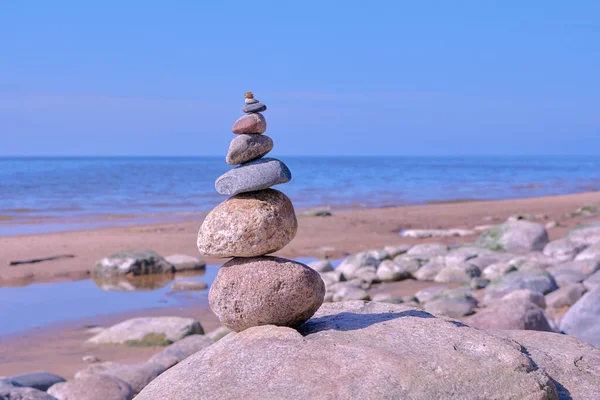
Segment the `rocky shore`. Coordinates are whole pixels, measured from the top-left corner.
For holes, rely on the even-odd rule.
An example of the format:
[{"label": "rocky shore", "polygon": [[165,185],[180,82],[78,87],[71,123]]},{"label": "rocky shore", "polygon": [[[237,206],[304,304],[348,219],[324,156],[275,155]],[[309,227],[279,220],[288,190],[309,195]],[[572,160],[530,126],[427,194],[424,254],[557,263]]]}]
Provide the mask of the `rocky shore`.
[{"label": "rocky shore", "polygon": [[[590,399],[600,397],[600,222],[590,219],[554,240],[538,217],[517,215],[481,231],[470,243],[454,244],[431,241],[425,243],[391,245],[350,255],[336,267],[326,258],[308,266],[325,284],[324,305],[303,324],[291,320],[274,325],[250,318],[241,320],[235,312],[232,320],[221,314],[221,321],[241,333],[222,328],[205,335],[199,320],[174,317],[132,319],[98,331],[87,341],[89,346],[166,346],[144,362],[130,365],[88,357],[88,365],[68,380],[48,372],[5,377],[1,384],[2,393],[27,399],[92,399],[101,398],[130,399],[137,393],[139,399],[181,398],[198,399],[248,397],[248,386],[256,387],[250,398],[362,397],[423,398]],[[283,313],[270,315],[276,322],[297,314],[271,305],[269,283],[279,281],[260,271],[262,263],[277,262],[276,268],[292,274],[281,280],[301,289],[303,280],[295,281],[293,261],[263,256],[252,258],[234,258],[221,270],[240,279],[243,302],[256,303],[249,308]],[[94,273],[130,270],[163,273],[174,265],[151,253],[131,252],[125,257],[104,257]],[[214,299],[222,298],[225,304],[232,298],[226,278],[213,282]],[[396,296],[393,287],[404,282],[419,282],[426,286],[410,295]],[[244,265],[254,265],[251,275]]]}]

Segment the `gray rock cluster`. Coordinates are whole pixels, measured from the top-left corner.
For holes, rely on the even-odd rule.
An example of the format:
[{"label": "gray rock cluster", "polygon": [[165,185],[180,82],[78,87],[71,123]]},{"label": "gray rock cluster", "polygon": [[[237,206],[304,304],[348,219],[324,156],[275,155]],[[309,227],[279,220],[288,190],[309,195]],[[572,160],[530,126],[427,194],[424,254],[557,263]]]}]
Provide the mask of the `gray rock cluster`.
[{"label": "gray rock cluster", "polygon": [[238,136],[232,140],[226,159],[229,165],[241,164],[216,179],[215,188],[219,194],[231,196],[209,213],[200,227],[198,237],[198,250],[205,256],[220,258],[234,258],[221,267],[209,292],[209,301],[212,310],[226,327],[238,332],[251,327],[260,325],[299,326],[313,315],[322,303],[325,291],[324,284],[318,273],[305,265],[291,260],[266,256],[283,248],[294,238],[298,226],[295,212],[290,198],[270,187],[291,181],[291,173],[285,164],[277,159],[263,157],[273,149],[273,141],[263,134],[266,130],[266,121],[261,112],[266,110],[266,106],[254,98],[251,92],[245,94],[244,116],[236,121],[231,131]]},{"label": "gray rock cluster", "polygon": [[297,331],[286,327],[260,326],[236,333],[193,355],[152,381],[138,396],[138,400],[176,399],[235,399],[244,398],[267,399],[352,399],[356,398],[377,399],[600,399],[600,351],[573,338],[546,332],[492,330],[484,331],[472,328],[458,321],[401,305],[356,301],[323,305],[316,314]]},{"label": "gray rock cluster", "polygon": [[[370,299],[382,302],[411,304],[434,314],[460,318],[474,326],[484,329],[534,330],[567,333],[596,346],[600,346],[600,289],[596,290],[600,285],[600,224],[594,223],[575,228],[562,238],[550,242],[543,225],[523,220],[512,220],[483,232],[476,244],[449,247],[441,243],[425,243],[412,246],[402,245],[358,253],[344,259],[337,269],[329,268],[329,262],[317,262],[310,265],[320,273],[326,285],[325,301],[366,300]],[[368,291],[374,283],[384,283],[412,279],[439,283],[412,295],[400,297],[381,293],[372,296]],[[451,289],[448,285],[462,284],[459,288]]]}]

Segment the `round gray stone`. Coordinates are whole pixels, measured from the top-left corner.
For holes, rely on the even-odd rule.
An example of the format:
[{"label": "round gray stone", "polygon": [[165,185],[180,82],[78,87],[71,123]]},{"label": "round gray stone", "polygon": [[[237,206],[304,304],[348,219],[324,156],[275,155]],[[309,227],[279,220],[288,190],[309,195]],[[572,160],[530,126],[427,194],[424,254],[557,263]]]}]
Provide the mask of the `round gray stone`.
[{"label": "round gray stone", "polygon": [[234,165],[246,163],[262,157],[269,153],[273,148],[273,142],[271,138],[265,135],[247,134],[240,134],[233,139],[230,144],[226,158],[227,164]]},{"label": "round gray stone", "polygon": [[287,166],[279,160],[272,158],[262,158],[239,166],[229,171],[218,178],[215,183],[216,191],[220,194],[230,196],[235,195],[240,193],[256,191],[269,188],[275,185],[289,182],[292,178],[291,173]]},{"label": "round gray stone", "polygon": [[255,102],[257,103],[246,104],[242,109],[243,112],[248,113],[255,113],[262,112],[267,110],[267,106],[260,102]]},{"label": "round gray stone", "polygon": [[60,400],[68,400],[72,399],[81,400],[132,400],[134,393],[130,385],[121,379],[110,375],[97,374],[99,375],[91,375],[71,380],[67,382],[58,383],[54,385],[48,390],[48,394],[53,396]]}]

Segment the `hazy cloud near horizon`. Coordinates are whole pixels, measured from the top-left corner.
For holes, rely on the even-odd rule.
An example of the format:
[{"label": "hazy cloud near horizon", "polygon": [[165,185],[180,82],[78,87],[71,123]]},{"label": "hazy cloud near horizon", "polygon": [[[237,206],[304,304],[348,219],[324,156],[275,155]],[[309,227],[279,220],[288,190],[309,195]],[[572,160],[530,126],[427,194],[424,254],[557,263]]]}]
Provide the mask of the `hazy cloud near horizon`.
[{"label": "hazy cloud near horizon", "polygon": [[593,17],[600,9],[594,2],[581,2],[576,6],[540,1],[537,6],[509,1],[500,6],[477,3],[431,7],[415,4],[348,2],[344,8],[318,2],[296,5],[265,1],[262,8],[236,10],[221,4],[184,4],[164,8],[148,2],[142,8],[110,1],[96,7],[72,1],[59,1],[30,8],[23,4],[8,3],[0,16],[0,140],[0,155],[224,155],[232,136],[231,125],[241,114],[244,92],[251,89],[267,106],[268,133],[275,141],[274,155],[359,155],[582,154],[600,153],[600,81],[596,75],[600,67],[600,30]]}]

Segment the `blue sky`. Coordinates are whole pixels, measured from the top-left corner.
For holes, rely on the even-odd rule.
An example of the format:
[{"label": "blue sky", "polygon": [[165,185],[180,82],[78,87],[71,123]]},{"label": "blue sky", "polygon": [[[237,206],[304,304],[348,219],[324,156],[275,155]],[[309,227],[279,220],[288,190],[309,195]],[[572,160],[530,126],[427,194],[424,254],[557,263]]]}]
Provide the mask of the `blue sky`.
[{"label": "blue sky", "polygon": [[117,1],[89,2],[58,0],[46,2],[25,0],[0,4],[0,155],[224,155],[232,137],[230,127],[241,114],[244,92],[251,90],[267,105],[268,134],[275,140],[274,155],[458,155],[485,154],[600,154],[600,3],[593,1],[410,1],[227,1]]}]

